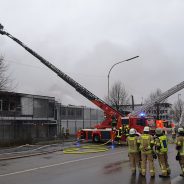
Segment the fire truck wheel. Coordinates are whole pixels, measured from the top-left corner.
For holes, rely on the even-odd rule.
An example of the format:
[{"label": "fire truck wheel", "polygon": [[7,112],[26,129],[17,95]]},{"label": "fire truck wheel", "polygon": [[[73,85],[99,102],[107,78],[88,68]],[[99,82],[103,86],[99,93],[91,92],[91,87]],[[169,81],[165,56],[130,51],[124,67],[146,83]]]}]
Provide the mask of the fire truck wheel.
[{"label": "fire truck wheel", "polygon": [[94,135],[93,138],[93,142],[98,143],[100,142],[100,136],[98,135]]}]

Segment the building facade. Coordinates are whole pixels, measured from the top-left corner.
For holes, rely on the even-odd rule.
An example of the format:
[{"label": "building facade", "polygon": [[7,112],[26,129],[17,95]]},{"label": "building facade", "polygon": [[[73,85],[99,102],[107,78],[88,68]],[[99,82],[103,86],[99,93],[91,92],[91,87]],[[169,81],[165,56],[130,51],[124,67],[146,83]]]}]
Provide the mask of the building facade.
[{"label": "building facade", "polygon": [[0,93],[0,145],[22,144],[27,143],[31,143],[35,141],[55,138],[60,136],[62,132],[62,128],[66,129],[67,128],[69,129],[71,134],[75,134],[75,133],[78,128],[82,128],[91,127],[103,119],[103,112],[99,110],[85,107],[69,106],[64,106],[57,102],[54,97],[43,96],[18,93],[2,91]]}]

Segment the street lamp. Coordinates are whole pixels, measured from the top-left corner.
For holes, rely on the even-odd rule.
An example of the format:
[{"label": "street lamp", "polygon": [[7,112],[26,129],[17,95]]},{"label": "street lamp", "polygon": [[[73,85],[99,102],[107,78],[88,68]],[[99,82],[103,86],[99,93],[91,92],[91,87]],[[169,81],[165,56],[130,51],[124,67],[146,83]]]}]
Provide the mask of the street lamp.
[{"label": "street lamp", "polygon": [[181,94],[178,94],[178,99],[179,113],[180,119],[181,121],[182,111],[182,107],[180,106],[182,106],[180,98]]},{"label": "street lamp", "polygon": [[109,98],[109,83],[110,73],[113,68],[114,67],[119,64],[124,62],[132,60],[139,57],[140,56],[136,56],[131,58],[115,63],[116,64],[113,64],[108,73],[108,100]]}]

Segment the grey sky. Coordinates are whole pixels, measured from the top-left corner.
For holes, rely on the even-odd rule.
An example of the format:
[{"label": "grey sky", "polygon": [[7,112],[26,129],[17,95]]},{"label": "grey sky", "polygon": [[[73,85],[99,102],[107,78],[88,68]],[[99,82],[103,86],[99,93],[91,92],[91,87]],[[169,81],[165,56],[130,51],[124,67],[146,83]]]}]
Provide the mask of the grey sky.
[{"label": "grey sky", "polygon": [[[0,22],[4,25],[6,30],[19,39],[42,56],[58,67],[64,72],[86,87],[89,90],[102,99],[107,95],[107,75],[110,68],[113,64],[122,60],[139,55],[140,58],[128,63],[124,63],[119,65],[112,70],[110,77],[110,85],[119,80],[124,84],[129,93],[134,95],[136,103],[140,103],[142,98],[146,98],[151,92],[158,88],[164,91],[184,80],[184,54],[183,50],[184,46],[184,23],[183,19],[184,15],[184,0],[115,0],[30,0],[0,0]],[[71,87],[59,78],[13,41],[4,36],[0,36],[0,52],[5,58],[9,65],[11,75],[18,84],[16,91],[26,93],[54,96],[65,104],[85,105],[89,106],[93,105],[78,93]],[[179,96],[176,94],[169,100],[174,101]],[[180,92],[182,99],[184,96],[183,91]]]}]

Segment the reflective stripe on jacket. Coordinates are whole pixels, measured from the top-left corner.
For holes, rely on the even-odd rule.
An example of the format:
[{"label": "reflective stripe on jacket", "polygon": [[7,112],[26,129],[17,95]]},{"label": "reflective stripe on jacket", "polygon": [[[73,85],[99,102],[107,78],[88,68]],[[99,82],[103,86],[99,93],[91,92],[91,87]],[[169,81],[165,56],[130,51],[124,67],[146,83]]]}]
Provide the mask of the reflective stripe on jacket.
[{"label": "reflective stripe on jacket", "polygon": [[156,139],[155,143],[156,141],[156,148],[157,146],[161,148],[159,149],[157,149],[156,152],[160,154],[165,153],[169,152],[168,151],[168,143],[167,136],[165,135],[163,135],[157,138]]},{"label": "reflective stripe on jacket", "polygon": [[117,131],[117,137],[120,138],[121,138],[122,134],[122,128],[120,127]]}]

